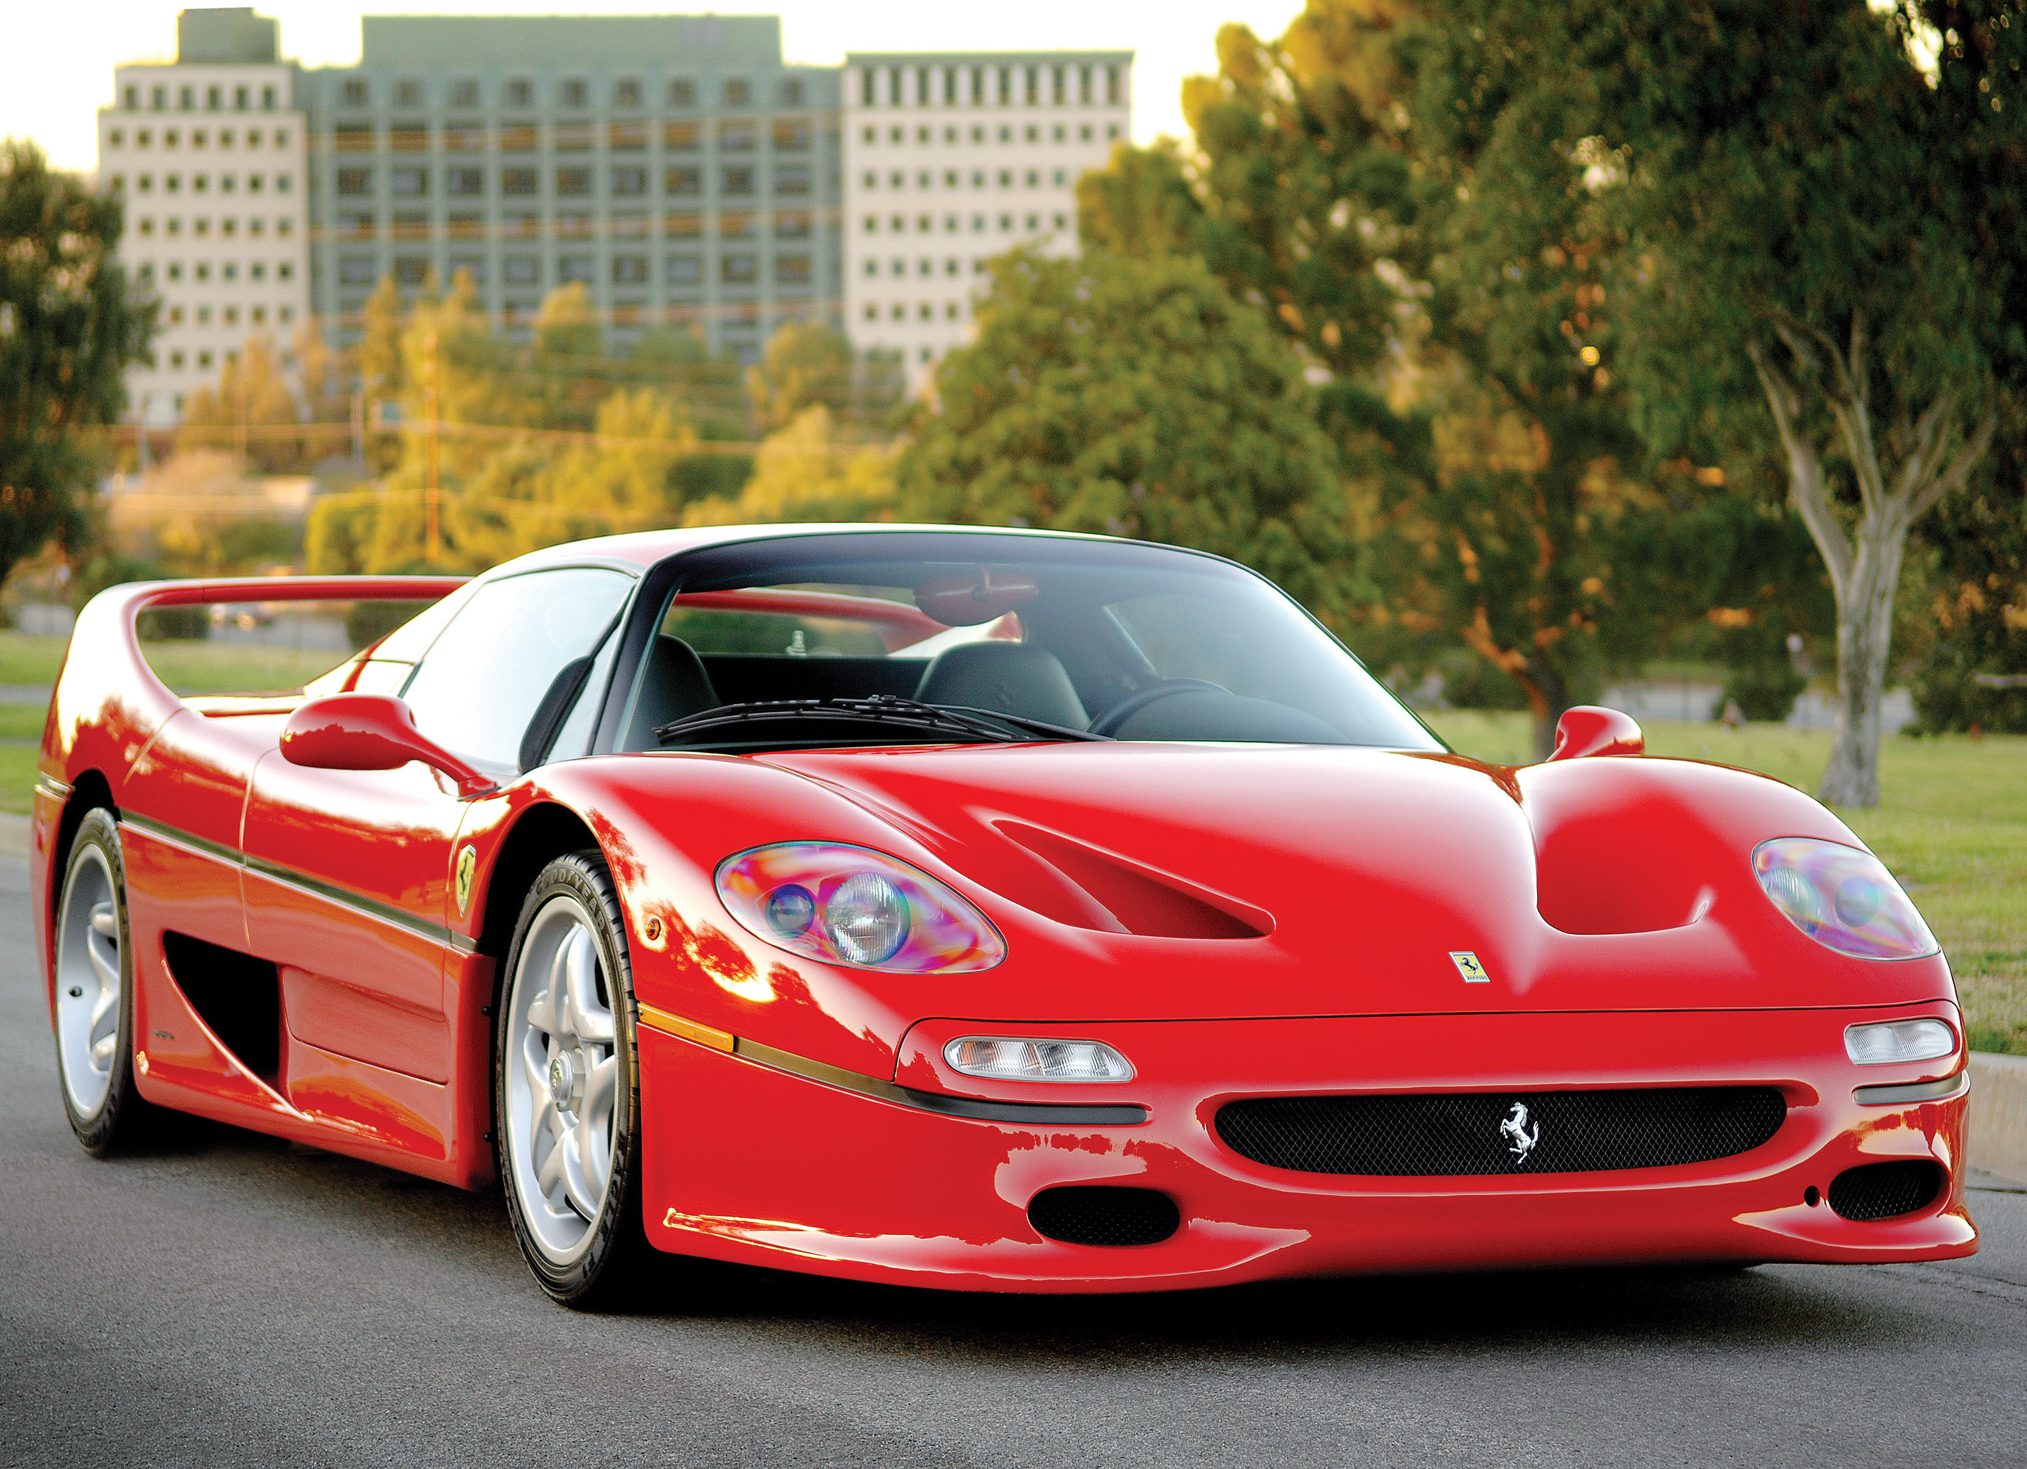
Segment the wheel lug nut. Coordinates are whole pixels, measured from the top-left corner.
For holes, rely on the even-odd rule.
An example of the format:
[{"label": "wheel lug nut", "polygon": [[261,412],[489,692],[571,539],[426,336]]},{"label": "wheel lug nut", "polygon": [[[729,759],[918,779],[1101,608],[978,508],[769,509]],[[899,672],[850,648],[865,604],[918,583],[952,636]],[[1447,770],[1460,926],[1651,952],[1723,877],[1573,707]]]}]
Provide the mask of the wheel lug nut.
[{"label": "wheel lug nut", "polygon": [[81,998],[83,994],[82,987],[73,985],[68,991],[69,997],[74,998]]}]

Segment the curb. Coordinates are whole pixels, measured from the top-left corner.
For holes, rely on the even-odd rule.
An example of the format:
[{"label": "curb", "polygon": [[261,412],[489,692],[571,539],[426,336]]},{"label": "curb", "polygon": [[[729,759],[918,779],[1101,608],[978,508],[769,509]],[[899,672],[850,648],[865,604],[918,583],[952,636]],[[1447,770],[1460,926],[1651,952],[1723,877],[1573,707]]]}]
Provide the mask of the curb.
[{"label": "curb", "polygon": [[2027,1056],[1975,1052],[1971,1053],[1972,1093],[1968,1155],[1973,1167],[2010,1183],[2027,1185]]}]

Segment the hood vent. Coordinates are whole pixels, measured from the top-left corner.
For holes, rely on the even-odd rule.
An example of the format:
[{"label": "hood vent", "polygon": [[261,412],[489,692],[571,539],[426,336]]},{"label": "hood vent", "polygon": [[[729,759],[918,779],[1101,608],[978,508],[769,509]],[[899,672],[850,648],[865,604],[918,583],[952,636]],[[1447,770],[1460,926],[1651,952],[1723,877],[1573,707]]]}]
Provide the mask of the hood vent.
[{"label": "hood vent", "polygon": [[1082,913],[1072,921],[1091,928],[1148,936],[1205,939],[1262,938],[1274,930],[1274,918],[1266,911],[1120,855],[1027,823],[1004,819],[993,823],[999,832],[1045,864],[1084,901],[1077,904]]}]

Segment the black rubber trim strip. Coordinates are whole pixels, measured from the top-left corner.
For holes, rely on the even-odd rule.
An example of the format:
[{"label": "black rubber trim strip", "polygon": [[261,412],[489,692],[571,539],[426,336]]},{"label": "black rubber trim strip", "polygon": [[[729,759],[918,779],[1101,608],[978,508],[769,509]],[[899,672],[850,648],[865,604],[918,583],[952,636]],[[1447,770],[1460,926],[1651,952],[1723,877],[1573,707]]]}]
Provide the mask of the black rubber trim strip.
[{"label": "black rubber trim strip", "polygon": [[1854,1099],[1862,1105],[1903,1105],[1924,1102],[1951,1100],[1968,1092],[1970,1084],[1969,1070],[1965,1069],[1945,1078],[1921,1083],[1859,1087],[1854,1092]]},{"label": "black rubber trim strip", "polygon": [[403,909],[276,863],[253,857],[236,848],[144,816],[129,813],[121,816],[121,824],[181,845],[258,875],[284,884],[354,912],[467,954],[476,951],[475,941],[445,926],[432,924]]},{"label": "black rubber trim strip", "polygon": [[969,1120],[1062,1125],[1136,1125],[1147,1121],[1148,1109],[1137,1104],[1075,1105],[981,1100],[919,1090],[808,1059],[740,1036],[733,1044],[734,1055],[792,1074],[899,1105]]}]

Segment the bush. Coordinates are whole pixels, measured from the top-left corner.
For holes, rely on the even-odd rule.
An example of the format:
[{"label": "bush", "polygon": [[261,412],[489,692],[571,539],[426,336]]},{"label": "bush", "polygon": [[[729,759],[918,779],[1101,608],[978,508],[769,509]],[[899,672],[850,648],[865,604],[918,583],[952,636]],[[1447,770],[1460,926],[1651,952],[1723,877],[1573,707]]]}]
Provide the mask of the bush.
[{"label": "bush", "polygon": [[1735,701],[1748,721],[1779,723],[1786,719],[1808,681],[1786,661],[1776,662],[1757,662],[1731,668],[1727,674],[1722,693],[1713,711],[1713,717],[1720,715],[1728,703]]}]

